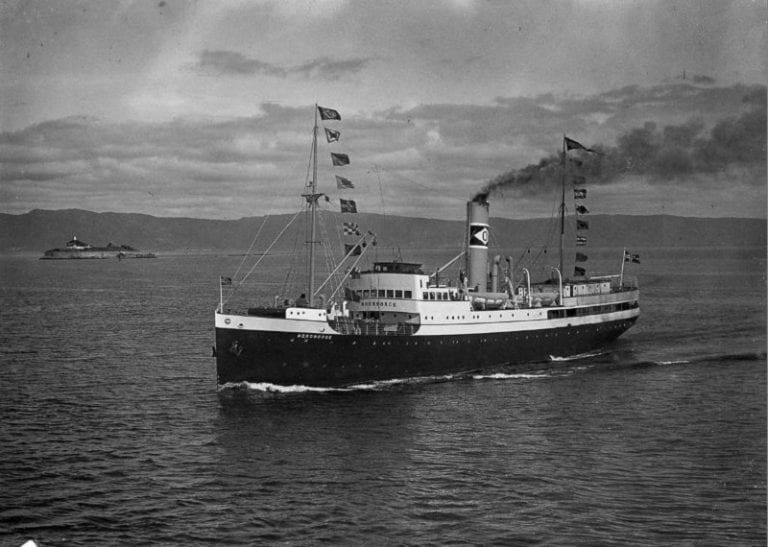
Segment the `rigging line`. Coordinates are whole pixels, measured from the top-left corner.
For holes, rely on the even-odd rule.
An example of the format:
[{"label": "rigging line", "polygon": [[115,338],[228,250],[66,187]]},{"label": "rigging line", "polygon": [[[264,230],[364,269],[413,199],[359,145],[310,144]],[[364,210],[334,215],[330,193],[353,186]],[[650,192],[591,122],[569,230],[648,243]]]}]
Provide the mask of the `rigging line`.
[{"label": "rigging line", "polygon": [[261,224],[254,238],[253,239],[249,248],[242,260],[233,276],[234,279],[237,279],[237,276],[242,268],[244,264],[250,255],[257,240],[258,240],[259,236],[269,217],[269,215],[265,215]]},{"label": "rigging line", "polygon": [[[343,215],[339,213],[339,214],[335,216],[334,220],[336,224],[335,226],[336,244],[338,245],[338,249],[344,249],[343,236],[342,238],[343,230],[343,225],[344,219]],[[341,229],[339,229],[339,222],[341,222]]]},{"label": "rigging line", "polygon": [[[319,213],[319,223],[321,235],[321,246],[325,263],[326,270],[331,272],[335,270],[337,266],[335,259],[335,256],[330,246],[326,242],[330,241],[328,234],[328,217],[322,209],[318,209]],[[338,234],[338,229],[333,231]]]},{"label": "rigging line", "polygon": [[380,174],[379,170],[379,166],[374,164],[375,172],[378,180],[379,190],[382,206],[382,210],[385,217],[388,216],[385,203],[383,191]]},{"label": "rigging line", "polygon": [[[269,246],[250,269],[238,285],[238,287],[244,283],[245,281],[268,253],[274,245],[275,245],[282,235],[301,213],[302,212],[297,212],[293,217],[280,232]],[[236,291],[232,291],[226,300],[224,300],[224,303],[227,303],[234,293]]]},{"label": "rigging line", "polygon": [[[281,289],[281,296],[286,296],[289,292],[289,287],[292,293],[293,289],[294,280],[298,266],[299,253],[298,252],[299,241],[302,231],[303,230],[293,230],[293,249],[290,255],[292,257],[286,272]],[[299,214],[304,213],[300,209]]]},{"label": "rigging line", "polygon": [[[311,177],[309,173],[313,171],[313,154],[316,154],[316,149],[312,152],[314,147],[310,147],[310,152],[308,160],[307,169],[305,176],[305,188],[310,186],[309,182],[311,181]],[[314,127],[313,129],[313,139],[314,137]]]},{"label": "rigging line", "polygon": [[[329,209],[324,209],[321,204],[318,204],[319,222],[321,233],[323,255],[324,257],[327,271],[331,272],[335,270],[338,264],[336,261],[336,254],[334,251],[334,245],[339,249],[344,249],[344,244],[342,236],[344,216]],[[335,237],[335,241],[331,241],[331,237],[328,235],[329,229],[328,224],[332,224],[331,232]]]},{"label": "rigging line", "polygon": [[[530,262],[530,270],[535,267],[543,254],[543,250],[540,249],[536,254],[529,253],[529,249],[543,247],[548,248],[552,247],[551,243],[557,229],[556,222],[558,216],[559,202],[557,194],[552,194],[551,209],[548,219],[540,219],[547,221],[548,228],[546,233],[543,238],[539,237],[529,240],[529,244],[526,249],[521,252],[518,258],[518,263]],[[528,261],[525,260],[526,255],[528,255]]]},{"label": "rigging line", "polygon": [[[398,178],[409,183],[434,193],[435,187],[420,183],[414,180],[393,170],[391,170],[376,164],[367,164],[368,166],[372,165],[374,170],[380,170],[391,177]],[[344,146],[350,153],[357,155],[357,151],[345,141]],[[448,199],[457,201],[461,203],[465,202],[465,199],[451,196],[442,196],[448,198]],[[360,157],[365,157],[365,154],[360,154]],[[366,168],[365,163],[362,168]]]}]

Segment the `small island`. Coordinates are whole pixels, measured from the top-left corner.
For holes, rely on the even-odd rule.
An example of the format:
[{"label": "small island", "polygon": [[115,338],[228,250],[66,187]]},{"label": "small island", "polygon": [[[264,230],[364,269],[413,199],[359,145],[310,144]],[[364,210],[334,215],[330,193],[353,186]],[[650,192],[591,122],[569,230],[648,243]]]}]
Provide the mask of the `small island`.
[{"label": "small island", "polygon": [[116,258],[120,259],[129,258],[156,258],[156,254],[149,252],[142,252],[128,245],[117,245],[111,242],[103,247],[94,247],[83,241],[79,240],[74,236],[72,240],[66,243],[66,248],[56,248],[45,251],[43,256],[39,259],[44,260],[73,259],[97,259]]}]

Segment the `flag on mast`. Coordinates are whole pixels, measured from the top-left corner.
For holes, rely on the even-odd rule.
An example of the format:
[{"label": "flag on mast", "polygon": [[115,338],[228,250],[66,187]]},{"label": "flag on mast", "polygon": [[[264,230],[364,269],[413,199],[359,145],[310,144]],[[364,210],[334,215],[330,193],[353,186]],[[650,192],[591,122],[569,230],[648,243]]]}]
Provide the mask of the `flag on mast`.
[{"label": "flag on mast", "polygon": [[584,150],[588,152],[596,153],[596,151],[592,149],[586,147],[580,143],[574,140],[564,136],[566,149],[568,151],[576,149]]},{"label": "flag on mast", "polygon": [[355,200],[350,200],[340,199],[340,205],[341,213],[357,213],[356,204]]},{"label": "flag on mast", "polygon": [[337,175],[335,176],[337,185],[337,189],[353,189],[354,187],[353,183],[349,180],[343,177]]},{"label": "flag on mast", "polygon": [[335,153],[331,153],[332,165],[335,166],[342,166],[350,164],[349,156],[346,154]]},{"label": "flag on mast", "polygon": [[346,235],[355,235],[360,236],[361,234],[358,223],[347,222],[343,222],[343,233]]},{"label": "flag on mast", "polygon": [[[349,255],[354,256],[363,254],[362,253],[362,249],[360,245],[344,244],[345,250],[345,255]],[[365,246],[365,243],[363,243],[363,246]]]},{"label": "flag on mast", "polygon": [[340,137],[340,131],[335,130],[327,128],[324,128],[325,133],[326,137],[328,143],[337,142],[339,141]]},{"label": "flag on mast", "polygon": [[333,109],[320,106],[317,106],[318,110],[320,114],[321,120],[336,120],[340,121],[341,119],[339,112]]}]

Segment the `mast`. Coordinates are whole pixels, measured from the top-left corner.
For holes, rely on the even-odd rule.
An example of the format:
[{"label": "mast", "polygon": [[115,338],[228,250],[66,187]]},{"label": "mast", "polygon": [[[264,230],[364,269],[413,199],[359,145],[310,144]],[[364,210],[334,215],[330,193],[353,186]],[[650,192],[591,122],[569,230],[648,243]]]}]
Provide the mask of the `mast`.
[{"label": "mast", "polygon": [[313,306],[314,283],[315,271],[315,255],[316,219],[317,193],[317,159],[318,105],[315,103],[314,114],[314,121],[312,147],[313,168],[311,192],[309,197],[310,209],[310,230],[309,251],[309,275],[307,296],[309,308]]},{"label": "mast", "polygon": [[619,289],[621,290],[623,287],[623,278],[626,259],[627,254],[626,249],[626,247],[623,248],[620,275]]},{"label": "mast", "polygon": [[565,229],[565,190],[566,168],[567,167],[566,156],[567,151],[566,146],[565,133],[563,137],[562,166],[561,177],[561,190],[562,192],[560,208],[560,232],[559,255],[559,269],[562,275],[563,269],[564,241]]}]

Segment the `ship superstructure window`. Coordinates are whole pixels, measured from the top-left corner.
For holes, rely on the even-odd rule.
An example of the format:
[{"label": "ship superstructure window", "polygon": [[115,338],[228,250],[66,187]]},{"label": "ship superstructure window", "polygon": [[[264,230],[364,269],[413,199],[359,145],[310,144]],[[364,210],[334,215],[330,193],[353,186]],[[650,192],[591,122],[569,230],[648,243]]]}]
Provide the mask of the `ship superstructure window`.
[{"label": "ship superstructure window", "polygon": [[565,309],[557,310],[548,310],[547,315],[548,319],[567,317],[584,316],[589,315],[602,314],[633,309],[638,307],[638,301],[632,302],[623,302],[607,305]]},{"label": "ship superstructure window", "polygon": [[[413,291],[402,289],[369,289],[363,290],[359,289],[354,291],[351,291],[354,296],[356,296],[358,300],[367,299],[387,298],[388,299],[413,299]],[[423,294],[423,300],[434,299],[440,299],[440,295],[435,296],[433,293],[430,298],[430,293],[425,291]]]}]

